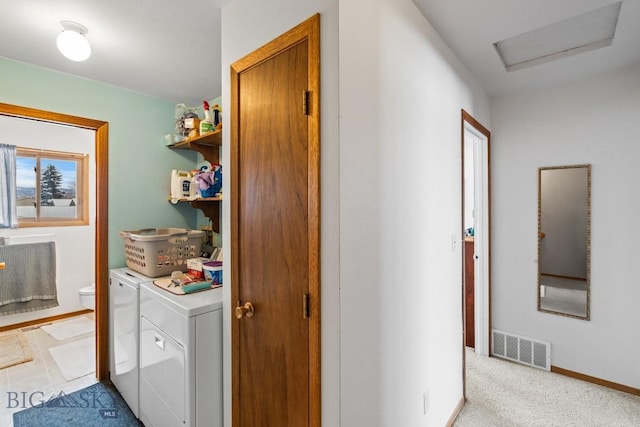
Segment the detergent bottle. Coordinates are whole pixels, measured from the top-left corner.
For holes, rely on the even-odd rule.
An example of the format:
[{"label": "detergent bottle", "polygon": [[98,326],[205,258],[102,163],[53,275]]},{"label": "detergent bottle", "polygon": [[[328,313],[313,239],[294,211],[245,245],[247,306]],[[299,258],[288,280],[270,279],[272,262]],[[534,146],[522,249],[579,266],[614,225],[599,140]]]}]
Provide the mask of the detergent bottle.
[{"label": "detergent bottle", "polygon": [[203,108],[205,119],[201,121],[199,125],[199,130],[201,136],[206,133],[211,132],[215,129],[211,116],[210,108],[209,103],[205,100],[203,103]]},{"label": "detergent bottle", "polygon": [[191,183],[192,177],[189,171],[172,170],[171,179],[171,197],[172,201],[177,201],[181,199],[185,199],[191,197]]}]

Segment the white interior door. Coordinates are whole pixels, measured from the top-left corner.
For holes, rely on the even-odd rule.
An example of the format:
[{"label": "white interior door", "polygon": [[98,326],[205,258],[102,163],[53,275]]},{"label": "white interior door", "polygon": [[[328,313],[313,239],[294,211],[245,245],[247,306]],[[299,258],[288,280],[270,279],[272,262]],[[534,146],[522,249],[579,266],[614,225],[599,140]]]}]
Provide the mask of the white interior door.
[{"label": "white interior door", "polygon": [[484,355],[489,355],[489,337],[490,325],[489,300],[490,296],[489,289],[489,184],[489,135],[486,129],[474,126],[470,121],[464,120],[464,147],[473,147],[473,158],[468,160],[473,162],[473,197],[466,197],[465,204],[473,199],[474,249],[474,301],[475,333],[475,352]]}]

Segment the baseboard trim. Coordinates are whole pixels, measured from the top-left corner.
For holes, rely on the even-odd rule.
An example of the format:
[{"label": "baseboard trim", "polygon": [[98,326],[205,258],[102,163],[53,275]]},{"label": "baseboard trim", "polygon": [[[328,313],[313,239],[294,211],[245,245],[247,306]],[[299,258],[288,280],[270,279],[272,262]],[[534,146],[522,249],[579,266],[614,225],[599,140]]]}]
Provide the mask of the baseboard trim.
[{"label": "baseboard trim", "polygon": [[551,372],[552,372],[570,377],[581,380],[599,385],[619,391],[625,392],[633,395],[640,396],[640,389],[635,388],[606,380],[569,370],[551,365]]},{"label": "baseboard trim", "polygon": [[19,329],[40,324],[54,321],[76,316],[93,312],[93,310],[87,309],[76,311],[53,316],[23,322],[4,326],[0,327],[0,332],[4,332],[10,330]]},{"label": "baseboard trim", "polygon": [[459,415],[464,405],[466,400],[464,396],[463,396],[454,410],[451,416],[447,422],[446,427],[452,427],[454,423]]}]

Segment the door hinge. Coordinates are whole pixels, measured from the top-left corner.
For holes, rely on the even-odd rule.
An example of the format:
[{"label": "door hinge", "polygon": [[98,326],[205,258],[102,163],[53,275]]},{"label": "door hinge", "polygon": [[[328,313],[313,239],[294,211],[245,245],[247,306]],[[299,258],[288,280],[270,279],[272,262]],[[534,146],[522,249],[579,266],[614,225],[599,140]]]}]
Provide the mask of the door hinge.
[{"label": "door hinge", "polygon": [[307,294],[303,294],[303,319],[305,319],[309,318],[309,295]]},{"label": "door hinge", "polygon": [[305,115],[309,115],[309,108],[310,92],[307,90],[303,90],[303,114]]}]

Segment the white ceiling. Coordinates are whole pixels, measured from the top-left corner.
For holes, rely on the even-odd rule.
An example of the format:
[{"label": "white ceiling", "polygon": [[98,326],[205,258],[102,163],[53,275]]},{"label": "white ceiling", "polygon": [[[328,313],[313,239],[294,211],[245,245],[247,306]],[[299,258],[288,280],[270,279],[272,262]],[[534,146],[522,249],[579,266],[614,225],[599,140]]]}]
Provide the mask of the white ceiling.
[{"label": "white ceiling", "polygon": [[466,67],[479,81],[490,96],[497,96],[516,91],[560,85],[579,79],[589,78],[635,64],[640,63],[640,0],[623,0],[613,45],[516,71],[507,73],[492,43],[614,3],[619,0],[411,0],[417,5],[446,43]]},{"label": "white ceiling", "polygon": [[[125,88],[193,106],[200,106],[203,99],[209,100],[221,94],[220,37],[220,7],[226,0],[0,0],[0,56],[6,57]],[[62,31],[61,20],[75,21],[88,28],[87,38],[92,46],[92,56],[86,62],[73,62],[63,57],[56,48],[56,37]]]},{"label": "white ceiling", "polygon": [[[0,56],[6,57],[125,88],[193,106],[199,105],[203,99],[211,99],[221,94],[220,37],[220,8],[232,0],[0,0]],[[640,62],[640,0],[624,0],[614,42],[611,46],[510,73],[506,72],[492,43],[613,3],[617,0],[413,0],[465,66],[476,76],[489,95],[494,96],[525,89],[552,86],[604,73]],[[55,38],[61,30],[60,20],[73,20],[89,28],[87,37],[92,46],[92,55],[87,62],[78,63],[67,60],[55,48]]]}]

